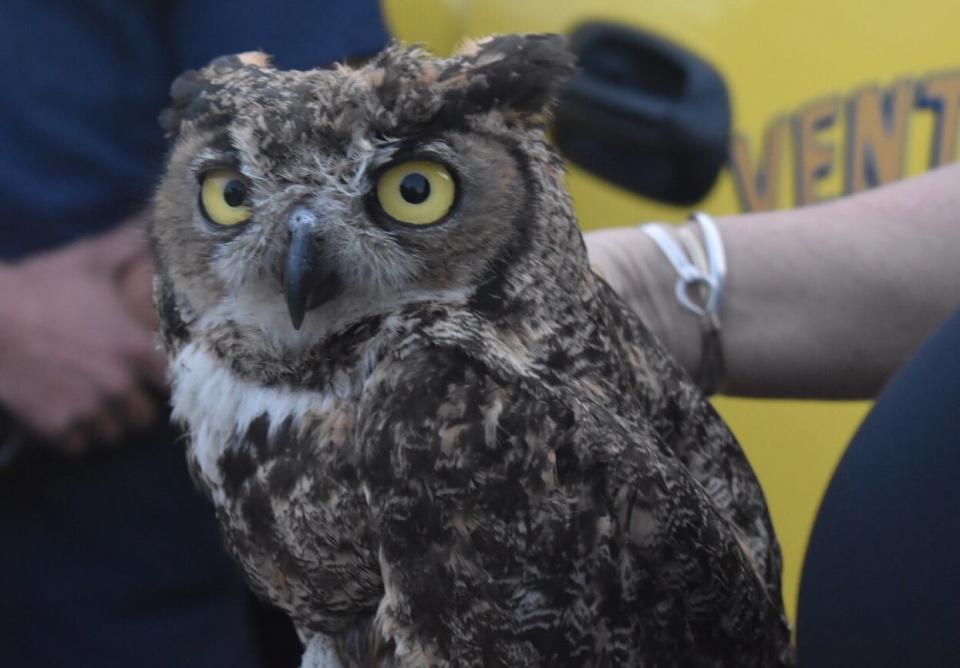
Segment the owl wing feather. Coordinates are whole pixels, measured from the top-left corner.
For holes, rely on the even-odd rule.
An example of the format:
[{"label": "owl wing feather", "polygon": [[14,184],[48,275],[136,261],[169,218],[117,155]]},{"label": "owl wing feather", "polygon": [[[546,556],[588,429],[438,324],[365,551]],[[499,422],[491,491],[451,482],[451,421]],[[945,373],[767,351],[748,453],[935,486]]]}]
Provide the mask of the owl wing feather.
[{"label": "owl wing feather", "polygon": [[358,440],[363,481],[380,546],[379,555],[385,590],[377,621],[412,665],[502,666],[543,665],[710,665],[775,666],[787,663],[788,632],[779,610],[745,556],[731,527],[714,509],[708,496],[678,461],[664,454],[652,429],[636,431],[599,406],[536,378],[506,377],[460,349],[445,347],[417,351],[382,363],[373,373],[360,406]]}]

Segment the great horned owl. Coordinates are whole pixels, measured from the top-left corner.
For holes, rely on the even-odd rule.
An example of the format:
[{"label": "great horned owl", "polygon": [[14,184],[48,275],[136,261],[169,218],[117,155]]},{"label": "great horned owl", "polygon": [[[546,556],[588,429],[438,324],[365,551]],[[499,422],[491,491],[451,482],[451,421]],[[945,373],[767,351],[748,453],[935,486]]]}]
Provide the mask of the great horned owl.
[{"label": "great horned owl", "polygon": [[781,666],[792,661],[780,590],[780,556],[759,486],[733,437],[701,394],[605,283],[591,272],[564,182],[564,165],[544,139],[545,112],[574,65],[561,37],[499,36],[467,46],[449,59],[435,59],[419,49],[393,46],[363,66],[281,72],[260,53],[226,57],[180,77],[172,87],[173,105],[160,119],[175,141],[156,203],[152,236],[158,264],[156,300],[171,368],[175,416],[188,428],[190,470],[215,507],[227,542],[255,590],[291,615],[316,664],[406,666]]}]

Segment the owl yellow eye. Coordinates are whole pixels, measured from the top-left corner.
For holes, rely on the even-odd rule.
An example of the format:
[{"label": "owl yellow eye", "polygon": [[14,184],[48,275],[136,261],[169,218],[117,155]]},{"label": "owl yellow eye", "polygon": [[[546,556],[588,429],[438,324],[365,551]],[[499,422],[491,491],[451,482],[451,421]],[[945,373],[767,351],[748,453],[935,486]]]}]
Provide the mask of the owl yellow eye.
[{"label": "owl yellow eye", "polygon": [[201,205],[204,213],[209,220],[218,225],[225,226],[237,225],[246,221],[252,216],[252,210],[248,204],[248,195],[246,183],[238,173],[228,170],[215,170],[204,175],[201,186]]},{"label": "owl yellow eye", "polygon": [[440,221],[450,210],[455,200],[455,183],[448,169],[441,164],[430,161],[409,161],[397,165],[385,171],[378,180],[376,194],[380,205],[384,212],[397,221],[415,225],[426,225]]}]

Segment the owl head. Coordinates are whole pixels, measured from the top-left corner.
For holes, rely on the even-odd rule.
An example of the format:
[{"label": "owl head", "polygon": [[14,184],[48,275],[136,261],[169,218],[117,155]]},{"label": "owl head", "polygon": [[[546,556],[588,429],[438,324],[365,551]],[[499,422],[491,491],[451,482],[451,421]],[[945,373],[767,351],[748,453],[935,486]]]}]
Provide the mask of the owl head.
[{"label": "owl head", "polygon": [[543,139],[544,116],[574,64],[562,38],[552,35],[506,35],[468,44],[449,59],[438,59],[417,48],[394,45],[362,66],[296,71],[275,69],[261,52],[222,57],[201,70],[185,72],[171,85],[172,105],[160,118],[174,144],[156,200],[151,234],[159,267],[158,306],[168,336],[177,328],[203,328],[227,322],[284,345],[315,342],[329,332],[364,315],[416,300],[490,298],[500,290],[523,291],[539,270],[545,281],[560,268],[549,258],[583,248],[563,187],[562,165]]}]

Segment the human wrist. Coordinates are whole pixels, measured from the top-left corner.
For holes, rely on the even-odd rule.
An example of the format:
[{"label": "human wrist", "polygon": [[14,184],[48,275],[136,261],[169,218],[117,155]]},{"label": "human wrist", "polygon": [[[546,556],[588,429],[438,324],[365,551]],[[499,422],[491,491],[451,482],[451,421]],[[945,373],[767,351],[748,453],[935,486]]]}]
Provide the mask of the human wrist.
[{"label": "human wrist", "polygon": [[696,320],[682,311],[677,302],[674,291],[676,273],[651,239],[637,228],[632,226],[606,229],[588,233],[585,237],[592,262],[606,281],[617,293],[627,306],[637,314],[643,323],[680,364],[690,372],[694,371],[699,360],[699,330]]},{"label": "human wrist", "polygon": [[[648,325],[658,339],[662,343],[681,366],[691,375],[695,372],[700,360],[700,345],[699,328],[695,317],[683,309],[677,300],[675,290],[677,276],[673,267],[663,255],[653,240],[638,229],[634,231],[642,240],[637,242],[637,246],[643,260],[638,267],[640,289],[636,299],[646,301],[650,306],[649,310],[655,315]],[[671,228],[671,234],[676,232]]]},{"label": "human wrist", "polygon": [[[672,290],[665,290],[661,283],[657,293],[662,296],[672,295],[673,308],[666,313],[679,324],[672,331],[687,332],[685,353],[679,359],[688,372],[702,389],[709,394],[717,393],[724,388],[726,378],[724,353],[721,335],[721,311],[726,279],[726,257],[723,241],[715,220],[705,213],[695,212],[684,225],[670,226],[654,223],[641,225],[640,230],[651,240],[664,264],[669,266],[667,273],[672,281]],[[691,320],[696,323],[697,341],[691,344],[689,333]]]}]

